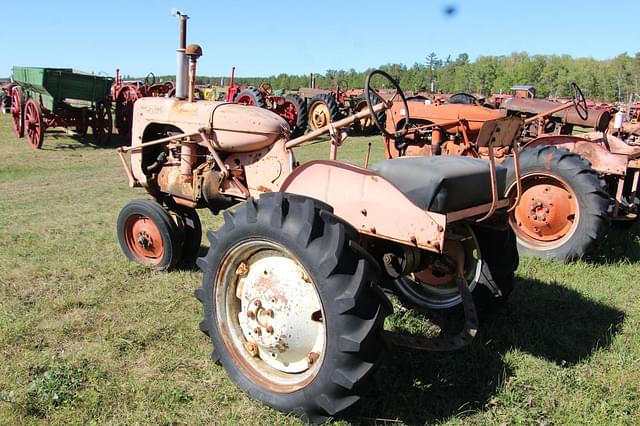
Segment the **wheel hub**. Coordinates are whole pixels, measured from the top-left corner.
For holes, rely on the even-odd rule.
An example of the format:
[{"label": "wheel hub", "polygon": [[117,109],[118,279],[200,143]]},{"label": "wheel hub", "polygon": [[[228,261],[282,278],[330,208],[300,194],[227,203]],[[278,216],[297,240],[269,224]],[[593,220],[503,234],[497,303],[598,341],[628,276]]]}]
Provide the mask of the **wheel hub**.
[{"label": "wheel hub", "polygon": [[241,276],[235,296],[241,300],[241,308],[238,314],[239,323],[246,342],[244,346],[251,356],[260,358],[266,363],[277,370],[289,373],[297,373],[307,370],[317,359],[324,345],[324,327],[322,323],[321,305],[313,284],[303,269],[291,259],[279,256],[267,256],[248,265],[242,262],[235,273]]},{"label": "wheel hub", "polygon": [[127,221],[125,225],[125,239],[131,251],[141,259],[153,262],[160,259],[163,254],[164,248],[160,231],[150,218],[139,215],[133,215]]},{"label": "wheel hub", "polygon": [[535,240],[549,242],[560,240],[570,234],[576,222],[577,204],[574,194],[559,182],[535,180],[523,192],[522,201],[514,213],[517,228],[526,236]]}]

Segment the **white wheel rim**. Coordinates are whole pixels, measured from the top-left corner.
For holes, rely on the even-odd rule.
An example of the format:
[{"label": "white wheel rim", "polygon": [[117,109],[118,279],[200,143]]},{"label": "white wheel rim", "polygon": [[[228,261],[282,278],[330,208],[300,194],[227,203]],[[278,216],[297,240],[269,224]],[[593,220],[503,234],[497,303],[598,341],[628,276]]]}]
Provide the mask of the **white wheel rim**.
[{"label": "white wheel rim", "polygon": [[314,283],[300,261],[280,245],[267,240],[250,240],[237,245],[226,254],[216,278],[216,315],[223,339],[246,373],[258,380],[267,382],[273,387],[290,391],[307,383],[315,376],[323,360],[326,343],[326,327],[324,321],[324,311]]}]

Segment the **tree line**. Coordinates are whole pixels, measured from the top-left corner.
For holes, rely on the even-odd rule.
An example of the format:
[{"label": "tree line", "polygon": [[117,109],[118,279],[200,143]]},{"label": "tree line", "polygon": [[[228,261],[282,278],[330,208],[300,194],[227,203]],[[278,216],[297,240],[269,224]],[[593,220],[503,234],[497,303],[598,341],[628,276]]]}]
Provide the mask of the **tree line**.
[{"label": "tree line", "polygon": [[[432,53],[426,56],[423,62],[409,66],[402,64],[387,64],[379,67],[398,79],[403,90],[448,93],[466,92],[487,95],[495,93],[508,93],[513,85],[535,85],[538,96],[571,96],[570,84],[575,81],[582,89],[587,98],[600,101],[628,100],[629,95],[639,96],[640,92],[640,51],[633,56],[626,53],[621,54],[612,59],[598,60],[591,58],[573,58],[568,55],[530,55],[525,52],[515,52],[510,55],[498,56],[481,56],[472,62],[466,53],[459,54],[454,60],[451,56],[443,59]],[[339,84],[351,88],[362,88],[367,74],[371,69],[359,72],[354,69],[347,70],[328,70],[322,74],[315,74],[316,87],[331,88]],[[262,83],[268,83],[275,89],[295,90],[309,86],[310,75],[291,75],[283,73],[267,77],[237,78],[237,84],[257,86]],[[229,84],[229,76],[219,77],[197,77],[198,84]]]}]

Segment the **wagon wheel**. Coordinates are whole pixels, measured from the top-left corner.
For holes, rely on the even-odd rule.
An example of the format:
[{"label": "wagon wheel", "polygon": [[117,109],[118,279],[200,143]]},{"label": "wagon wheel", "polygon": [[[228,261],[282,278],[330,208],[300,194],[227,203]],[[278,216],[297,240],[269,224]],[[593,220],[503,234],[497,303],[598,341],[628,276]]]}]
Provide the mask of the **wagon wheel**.
[{"label": "wagon wheel", "polygon": [[104,100],[97,103],[95,109],[92,122],[92,129],[95,143],[100,146],[106,146],[109,142],[112,132],[112,115],[109,101]]},{"label": "wagon wheel", "polygon": [[89,119],[87,114],[88,110],[83,108],[76,120],[75,131],[75,133],[81,137],[87,136],[86,135],[88,128],[88,123]]},{"label": "wagon wheel", "polygon": [[21,88],[18,86],[12,87],[11,96],[11,110],[13,125],[15,133],[18,138],[24,137],[24,122],[23,118],[24,110],[24,99]]},{"label": "wagon wheel", "polygon": [[29,142],[33,149],[37,149],[41,148],[43,142],[44,132],[45,129],[40,105],[30,98],[26,103],[24,109],[24,129]]}]

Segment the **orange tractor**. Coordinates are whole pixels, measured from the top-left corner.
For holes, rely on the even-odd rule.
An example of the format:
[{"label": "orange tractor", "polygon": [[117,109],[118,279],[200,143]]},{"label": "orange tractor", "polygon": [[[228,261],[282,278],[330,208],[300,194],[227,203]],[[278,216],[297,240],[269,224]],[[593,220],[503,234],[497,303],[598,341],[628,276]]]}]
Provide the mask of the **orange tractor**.
[{"label": "orange tractor", "polygon": [[[516,234],[520,253],[562,260],[578,259],[591,250],[608,229],[610,221],[628,222],[636,219],[638,202],[637,193],[640,164],[640,147],[630,145],[608,131],[611,117],[608,111],[587,108],[585,98],[577,85],[573,84],[573,96],[571,101],[564,104],[536,99],[515,97],[504,101],[498,110],[470,104],[455,104],[427,105],[423,102],[409,102],[408,110],[397,102],[388,114],[385,131],[386,157],[456,155],[488,159],[493,157],[508,169],[506,194],[510,197],[521,196],[518,206],[510,212],[509,221]],[[522,126],[517,136],[517,144],[490,150],[476,143],[486,122],[503,117],[516,117],[522,120]],[[516,162],[513,157],[515,150],[521,150],[520,165],[522,176],[522,187],[520,192],[515,184]],[[404,126],[408,128],[408,135],[402,140],[394,140],[388,136]],[[571,135],[575,128],[590,128],[595,131],[578,137]]]},{"label": "orange tractor", "polygon": [[[390,108],[397,97],[407,111],[407,102],[398,84],[382,71],[371,72],[366,81],[367,109],[297,138],[291,138],[288,122],[273,111],[240,104],[194,99],[196,63],[203,50],[180,39],[175,97],[142,98],[135,103],[132,145],[118,149],[130,186],[143,186],[151,198],[129,201],[118,215],[117,232],[121,247],[129,260],[166,271],[182,260],[193,261],[200,249],[201,227],[197,210],[224,211],[224,226],[207,234],[211,247],[197,262],[204,273],[201,286],[194,294],[204,307],[200,329],[212,340],[212,360],[219,362],[239,387],[264,404],[318,423],[356,403],[366,381],[380,361],[384,348],[393,344],[421,350],[439,351],[457,349],[470,343],[478,329],[478,308],[496,309],[510,294],[518,258],[514,236],[507,224],[507,215],[514,202],[504,197],[507,169],[492,162],[458,156],[434,158],[419,157],[384,160],[371,170],[337,160],[337,153],[346,136],[343,129],[362,119]],[[442,310],[461,309],[465,315],[464,328],[455,336],[434,339],[384,330],[384,319],[394,308],[380,287],[396,288],[391,283],[400,279],[415,282],[424,306]],[[487,123],[476,144],[491,149],[512,143],[521,119],[503,118]],[[329,159],[298,164],[293,149],[327,132],[331,136]],[[372,105],[376,77],[395,87],[391,100]],[[389,137],[400,140],[408,133],[406,128],[391,133]],[[186,34],[186,16],[178,12],[182,34]],[[182,71],[189,61],[189,80]]]}]

